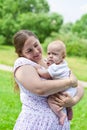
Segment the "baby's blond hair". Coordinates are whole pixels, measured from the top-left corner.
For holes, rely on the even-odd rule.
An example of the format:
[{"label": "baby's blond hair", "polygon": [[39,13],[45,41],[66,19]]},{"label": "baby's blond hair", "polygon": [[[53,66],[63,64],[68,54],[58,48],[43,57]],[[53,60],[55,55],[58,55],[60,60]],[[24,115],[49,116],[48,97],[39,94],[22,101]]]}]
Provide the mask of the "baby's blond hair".
[{"label": "baby's blond hair", "polygon": [[64,59],[66,56],[66,47],[63,41],[59,40],[56,40],[52,42],[47,46],[52,45],[58,45],[58,51],[60,51],[61,49],[63,56]]}]

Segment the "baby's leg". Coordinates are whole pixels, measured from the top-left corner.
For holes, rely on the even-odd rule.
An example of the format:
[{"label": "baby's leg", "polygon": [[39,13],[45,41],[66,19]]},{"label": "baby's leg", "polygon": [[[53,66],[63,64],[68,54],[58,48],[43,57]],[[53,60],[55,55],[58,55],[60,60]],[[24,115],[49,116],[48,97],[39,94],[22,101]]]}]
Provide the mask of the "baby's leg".
[{"label": "baby's leg", "polygon": [[64,114],[63,110],[59,111],[57,114],[59,117],[60,118],[59,121],[60,124],[63,125],[66,117],[67,117],[65,113]]},{"label": "baby's leg", "polygon": [[54,104],[51,102],[50,103],[50,99],[48,99],[48,103],[50,107],[53,111],[59,118],[59,122],[62,126],[64,123],[64,121],[67,116],[65,115],[67,114],[62,111],[64,110],[59,111],[60,106],[59,108],[59,106]]}]

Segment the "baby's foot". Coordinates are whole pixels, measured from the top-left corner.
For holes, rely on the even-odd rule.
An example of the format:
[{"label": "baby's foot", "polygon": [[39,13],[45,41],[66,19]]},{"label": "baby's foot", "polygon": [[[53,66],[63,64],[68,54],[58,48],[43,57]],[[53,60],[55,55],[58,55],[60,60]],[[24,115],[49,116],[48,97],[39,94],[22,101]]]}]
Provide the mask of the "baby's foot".
[{"label": "baby's foot", "polygon": [[65,113],[60,117],[59,121],[60,125],[63,125],[64,123],[65,117],[66,119],[66,114]]}]

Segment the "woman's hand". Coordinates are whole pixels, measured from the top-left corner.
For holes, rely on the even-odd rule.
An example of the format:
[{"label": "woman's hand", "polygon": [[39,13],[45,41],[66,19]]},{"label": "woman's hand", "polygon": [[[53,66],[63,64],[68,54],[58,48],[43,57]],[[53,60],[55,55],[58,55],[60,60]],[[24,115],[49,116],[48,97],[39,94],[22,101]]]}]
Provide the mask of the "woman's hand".
[{"label": "woman's hand", "polygon": [[[73,97],[72,97],[66,92],[62,92],[52,95],[51,94],[48,98],[49,102],[50,102],[56,105],[56,106],[60,106],[60,110],[64,107],[71,107],[78,103],[82,98],[84,94],[84,89],[83,85],[79,82],[78,81],[79,86],[77,88],[77,92],[75,96]],[[59,111],[59,108],[58,109]]]},{"label": "woman's hand", "polygon": [[48,97],[49,102],[50,102],[56,105],[60,106],[60,110],[64,108],[62,107],[71,107],[73,103],[73,99],[68,93],[62,92],[60,93],[58,93]]}]

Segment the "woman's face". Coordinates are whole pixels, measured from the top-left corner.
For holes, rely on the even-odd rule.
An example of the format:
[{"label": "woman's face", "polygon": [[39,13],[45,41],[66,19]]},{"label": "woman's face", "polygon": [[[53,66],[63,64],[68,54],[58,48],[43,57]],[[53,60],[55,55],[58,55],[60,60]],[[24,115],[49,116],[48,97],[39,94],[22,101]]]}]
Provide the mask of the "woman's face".
[{"label": "woman's face", "polygon": [[42,48],[38,39],[37,39],[33,36],[32,36],[28,38],[25,42],[24,46],[22,50],[22,55],[28,59],[29,59],[37,63],[39,63],[42,58]]}]

